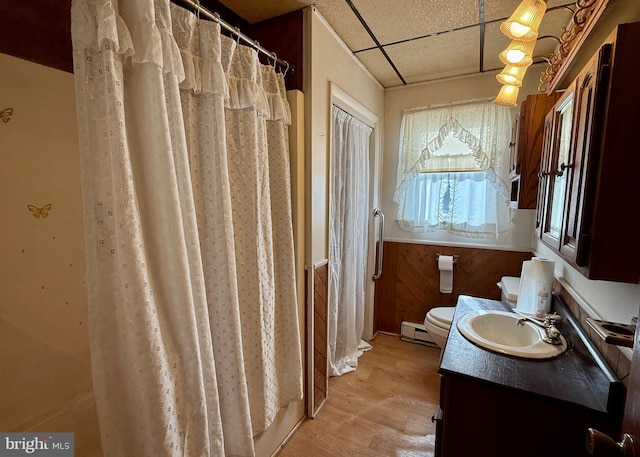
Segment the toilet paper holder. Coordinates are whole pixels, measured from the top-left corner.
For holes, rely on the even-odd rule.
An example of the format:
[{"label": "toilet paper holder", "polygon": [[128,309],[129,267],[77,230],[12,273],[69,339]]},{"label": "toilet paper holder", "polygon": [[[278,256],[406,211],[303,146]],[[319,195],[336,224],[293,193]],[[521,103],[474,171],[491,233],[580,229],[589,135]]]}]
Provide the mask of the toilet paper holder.
[{"label": "toilet paper holder", "polygon": [[[435,261],[436,269],[439,265],[438,260],[441,255],[446,255],[448,254],[436,253],[435,257]],[[453,267],[456,268],[458,257],[459,259],[459,255],[453,255],[450,257],[453,257]]]}]

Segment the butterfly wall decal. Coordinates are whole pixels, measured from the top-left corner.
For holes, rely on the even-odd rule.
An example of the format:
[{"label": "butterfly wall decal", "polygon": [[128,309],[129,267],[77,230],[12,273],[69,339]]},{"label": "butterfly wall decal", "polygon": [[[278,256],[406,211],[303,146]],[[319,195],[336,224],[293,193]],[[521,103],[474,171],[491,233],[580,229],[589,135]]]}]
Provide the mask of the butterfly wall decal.
[{"label": "butterfly wall decal", "polygon": [[52,204],[48,204],[44,205],[41,209],[33,205],[28,204],[27,206],[28,210],[32,213],[35,218],[46,218],[51,210],[52,206]]},{"label": "butterfly wall decal", "polygon": [[13,108],[7,108],[0,111],[0,119],[5,123],[9,122],[11,117],[13,114]]}]

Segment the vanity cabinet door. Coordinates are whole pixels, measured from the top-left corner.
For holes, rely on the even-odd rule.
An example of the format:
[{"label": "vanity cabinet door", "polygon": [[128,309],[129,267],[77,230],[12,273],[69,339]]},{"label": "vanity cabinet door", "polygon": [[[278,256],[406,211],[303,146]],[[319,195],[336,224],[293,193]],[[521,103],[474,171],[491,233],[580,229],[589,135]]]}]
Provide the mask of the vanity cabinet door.
[{"label": "vanity cabinet door", "polygon": [[538,176],[540,169],[543,146],[543,134],[546,115],[553,107],[559,95],[534,94],[528,96],[521,104],[514,126],[514,140],[511,144],[512,158],[510,172],[512,183],[517,181],[518,188],[517,209],[535,209],[538,196],[539,181]]},{"label": "vanity cabinet door", "polygon": [[536,209],[536,234],[540,239],[542,236],[542,230],[545,213],[547,209],[547,197],[550,179],[549,178],[550,174],[549,171],[552,166],[552,153],[551,155],[553,140],[553,126],[555,111],[552,109],[545,117],[543,141],[543,151],[545,151],[541,158],[540,167],[538,174],[538,187]]},{"label": "vanity cabinet door", "polygon": [[[479,381],[473,378],[443,376],[447,392],[445,400],[441,405],[443,412],[434,457],[589,457],[584,443],[587,427],[603,427],[607,430],[616,430],[612,415],[599,413],[582,406],[534,395],[511,388]],[[539,439],[531,439],[531,432],[545,435]],[[553,428],[561,426],[561,431]]]},{"label": "vanity cabinet door", "polygon": [[548,125],[549,129],[547,136],[549,147],[540,176],[547,181],[541,227],[541,237],[544,242],[556,250],[560,250],[560,242],[563,231],[563,223],[567,189],[568,173],[561,171],[561,167],[569,163],[572,152],[572,139],[574,115],[574,99],[575,91],[571,88],[563,94],[549,114],[551,121]]},{"label": "vanity cabinet door", "polygon": [[598,170],[602,124],[602,116],[610,68],[611,44],[605,44],[600,51],[585,67],[577,79],[578,88],[576,92],[575,143],[570,160],[566,163],[561,163],[558,173],[565,173],[568,185],[565,211],[564,230],[562,238],[561,252],[567,260],[580,267],[585,267],[588,263],[589,244]]}]

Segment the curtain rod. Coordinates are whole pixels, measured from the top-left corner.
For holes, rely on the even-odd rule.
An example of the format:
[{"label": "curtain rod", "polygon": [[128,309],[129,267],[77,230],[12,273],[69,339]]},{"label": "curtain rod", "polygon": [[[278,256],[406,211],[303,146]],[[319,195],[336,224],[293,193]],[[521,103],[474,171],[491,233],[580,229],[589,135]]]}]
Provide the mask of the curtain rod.
[{"label": "curtain rod", "polygon": [[184,4],[210,19],[220,24],[222,28],[234,34],[238,37],[246,42],[257,50],[265,54],[278,63],[285,66],[284,76],[290,69],[293,73],[293,67],[285,60],[278,58],[275,52],[270,51],[262,46],[256,41],[252,39],[240,31],[239,27],[234,27],[222,19],[218,13],[213,13],[201,5],[199,1],[187,0],[178,0],[179,2]]}]

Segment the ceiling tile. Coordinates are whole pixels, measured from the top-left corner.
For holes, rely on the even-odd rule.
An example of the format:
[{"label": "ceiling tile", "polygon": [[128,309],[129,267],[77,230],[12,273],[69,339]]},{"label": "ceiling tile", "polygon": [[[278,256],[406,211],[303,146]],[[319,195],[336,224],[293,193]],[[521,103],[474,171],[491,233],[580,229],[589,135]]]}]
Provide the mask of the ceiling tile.
[{"label": "ceiling tile", "polygon": [[[501,70],[504,66],[497,56],[508,45],[510,40],[499,31],[499,24],[511,15],[522,0],[453,0],[446,2],[435,0],[351,0],[380,43],[387,45],[385,49],[406,82],[412,83],[452,77],[486,71]],[[345,0],[242,0],[222,0],[222,2],[246,20],[252,23],[290,12],[313,4],[328,23],[381,84],[386,87],[401,85],[402,81],[376,46],[375,42]],[[564,6],[574,6],[573,2],[566,0],[548,0],[546,13],[540,27],[540,36],[552,35],[559,36],[562,28],[570,21],[571,13]],[[552,39],[538,39],[534,53],[535,61],[541,62],[556,48],[556,42]],[[479,5],[483,6],[485,27],[482,64],[480,60],[479,23],[480,19]]]},{"label": "ceiling tile", "polygon": [[[485,21],[489,21],[502,20],[510,17],[521,2],[521,0],[492,0],[490,1],[485,1],[484,3]],[[548,9],[562,5],[575,5],[575,2],[571,2],[566,0],[548,0],[547,5],[547,11]]]},{"label": "ceiling tile", "polygon": [[354,4],[381,44],[388,44],[412,38],[450,30],[456,28],[478,23],[478,0],[451,0],[446,2],[446,8],[443,7],[443,2],[439,0],[396,0],[392,2],[385,0],[353,0]]},{"label": "ceiling tile", "polygon": [[485,21],[493,21],[499,19],[504,19],[509,17],[515,10],[521,2],[521,0],[493,0],[491,1],[484,1],[484,7]]},{"label": "ceiling tile", "polygon": [[483,71],[489,71],[503,68],[504,64],[499,59],[498,55],[509,45],[510,41],[508,37],[501,33],[499,28],[500,24],[498,21],[485,25],[484,60]]},{"label": "ceiling tile", "polygon": [[385,87],[391,87],[398,86],[403,84],[398,76],[382,53],[379,49],[374,49],[356,53],[356,56],[371,73],[378,82]]},{"label": "ceiling tile", "polygon": [[386,47],[384,48],[408,84],[469,74],[478,72],[479,66],[479,26],[470,28]]},{"label": "ceiling tile", "polygon": [[345,43],[352,51],[371,48],[375,46],[375,43],[349,6],[344,0],[318,0],[315,4],[318,11],[326,20],[329,24],[339,35]]}]

